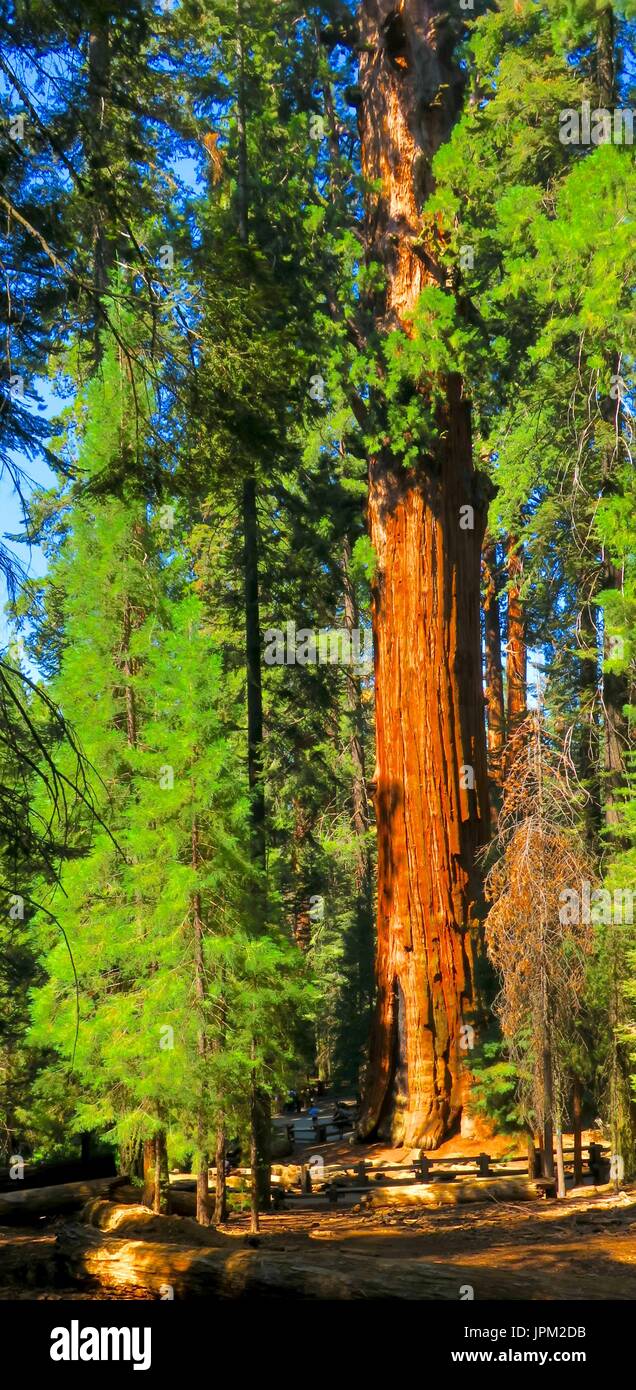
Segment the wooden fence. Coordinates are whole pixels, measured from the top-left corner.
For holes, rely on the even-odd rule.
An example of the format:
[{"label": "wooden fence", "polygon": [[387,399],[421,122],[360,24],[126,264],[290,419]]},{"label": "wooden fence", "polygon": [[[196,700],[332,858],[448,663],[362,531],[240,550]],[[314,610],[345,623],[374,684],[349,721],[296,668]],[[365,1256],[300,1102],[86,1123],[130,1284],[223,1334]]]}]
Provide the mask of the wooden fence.
[{"label": "wooden fence", "polygon": [[[298,1165],[276,1165],[272,1177],[272,1201],[275,1209],[279,1209],[289,1200],[294,1205],[306,1198],[323,1198],[336,1206],[341,1198],[357,1197],[379,1186],[399,1187],[439,1182],[450,1183],[464,1178],[479,1179],[532,1177],[547,1187],[553,1186],[551,1180],[538,1178],[535,1173],[529,1174],[529,1161],[522,1156],[494,1157],[485,1151],[476,1156],[437,1156],[424,1153],[407,1163],[379,1163],[367,1160],[326,1164],[317,1153],[311,1162]],[[597,1181],[608,1174],[609,1166],[605,1146],[591,1143],[583,1161]],[[571,1175],[574,1166],[574,1147],[564,1147],[564,1166]],[[231,1176],[245,1178],[245,1188],[249,1186],[250,1168],[235,1169]]]}]

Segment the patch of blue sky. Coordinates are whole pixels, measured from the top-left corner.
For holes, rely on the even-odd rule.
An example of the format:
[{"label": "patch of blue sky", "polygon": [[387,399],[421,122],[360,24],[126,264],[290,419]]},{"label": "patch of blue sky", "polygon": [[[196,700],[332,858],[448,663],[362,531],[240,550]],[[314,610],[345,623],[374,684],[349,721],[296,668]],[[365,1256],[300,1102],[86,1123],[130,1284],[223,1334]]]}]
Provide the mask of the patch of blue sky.
[{"label": "patch of blue sky", "polygon": [[[46,561],[42,548],[29,538],[28,504],[35,488],[52,486],[56,480],[42,450],[35,450],[32,457],[16,451],[10,451],[7,464],[0,469],[0,524],[3,544],[14,559],[19,572],[29,577],[41,577],[46,571]],[[45,379],[35,383],[38,399],[38,415],[49,420],[59,411],[60,402],[50,381]],[[0,580],[0,647],[5,647],[12,637],[12,632],[5,608],[8,597],[6,582],[3,576]],[[14,469],[21,474],[20,491],[16,488],[12,473]]]}]

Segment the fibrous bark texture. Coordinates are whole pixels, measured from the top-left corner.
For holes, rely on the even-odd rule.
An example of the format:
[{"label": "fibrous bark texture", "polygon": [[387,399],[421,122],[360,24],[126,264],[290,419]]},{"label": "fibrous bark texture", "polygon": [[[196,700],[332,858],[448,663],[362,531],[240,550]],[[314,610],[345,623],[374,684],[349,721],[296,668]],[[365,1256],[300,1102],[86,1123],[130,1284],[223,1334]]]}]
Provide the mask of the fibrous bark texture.
[{"label": "fibrous bark texture", "polygon": [[[433,454],[407,469],[389,439],[369,460],[368,524],[377,562],[373,593],[377,747],[375,798],[378,839],[377,998],[368,1080],[359,1127],[362,1137],[380,1135],[411,1146],[435,1147],[465,1106],[470,1085],[469,1062],[475,1002],[474,955],[479,933],[476,852],[488,831],[488,802],[480,640],[480,559],[488,489],[473,470],[469,408],[458,376],[441,383],[442,404],[434,409],[424,361],[420,385],[422,408],[434,413],[437,434]],[[383,264],[386,288],[374,308],[379,331],[413,333],[410,316],[424,287],[441,281],[436,230],[426,215],[425,202],[432,187],[431,158],[450,132],[461,102],[462,78],[453,58],[454,38],[440,5],[426,0],[366,0],[361,13],[360,116],[363,172],[374,185],[367,202],[366,229],[368,256]]]},{"label": "fibrous bark texture", "polygon": [[498,811],[503,777],[503,766],[506,735],[500,621],[499,585],[496,546],[491,539],[484,547],[482,569],[484,595],[483,599],[484,617],[485,679],[487,722],[488,768],[491,793],[491,812],[494,819]]},{"label": "fibrous bark texture", "polygon": [[522,598],[523,572],[523,557],[515,539],[510,537],[507,549],[507,564],[509,581],[508,598],[506,677],[507,681],[507,742],[505,762],[506,769],[511,767],[518,755],[520,747],[521,729],[527,714],[527,648],[525,626],[525,616]]}]

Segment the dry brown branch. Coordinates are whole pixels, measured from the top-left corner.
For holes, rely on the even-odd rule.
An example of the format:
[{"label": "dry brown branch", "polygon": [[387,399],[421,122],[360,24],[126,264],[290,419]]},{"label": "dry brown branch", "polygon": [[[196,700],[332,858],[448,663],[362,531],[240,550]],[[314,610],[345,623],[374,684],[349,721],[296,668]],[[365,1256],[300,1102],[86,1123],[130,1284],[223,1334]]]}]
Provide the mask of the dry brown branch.
[{"label": "dry brown branch", "polygon": [[550,1135],[553,1122],[560,1120],[562,1081],[568,1044],[581,1005],[587,958],[592,946],[592,930],[582,911],[572,911],[572,902],[582,904],[583,884],[595,885],[597,875],[578,825],[584,798],[571,761],[568,742],[560,750],[548,734],[543,713],[534,712],[525,723],[519,751],[509,771],[494,849],[498,855],[486,878],[486,893],[491,905],[485,928],[488,953],[501,979],[501,990],[495,1005],[510,1052],[519,1069],[520,1100],[529,1121],[539,1122]]}]

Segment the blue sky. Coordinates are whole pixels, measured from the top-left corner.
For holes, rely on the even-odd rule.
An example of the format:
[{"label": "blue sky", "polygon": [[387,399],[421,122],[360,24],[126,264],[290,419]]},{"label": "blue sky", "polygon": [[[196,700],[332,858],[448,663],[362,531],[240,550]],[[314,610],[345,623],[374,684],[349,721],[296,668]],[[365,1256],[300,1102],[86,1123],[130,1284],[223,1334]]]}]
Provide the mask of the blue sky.
[{"label": "blue sky", "polygon": [[[46,561],[40,547],[6,540],[6,535],[24,533],[25,523],[20,502],[7,471],[0,468],[0,533],[29,575],[39,577],[46,573]],[[170,171],[183,185],[187,194],[202,194],[205,190],[201,155],[197,160],[188,154],[173,159],[169,164]],[[54,485],[56,479],[42,456],[29,460],[14,452],[11,456],[13,462],[23,468],[27,479],[31,479],[31,487],[24,487],[27,497],[34,487]],[[55,396],[50,380],[45,377],[30,383],[40,399],[40,405],[32,405],[33,414],[51,418],[60,407],[60,400]],[[11,634],[5,611],[7,595],[5,582],[0,575],[0,648],[10,640]]]},{"label": "blue sky", "polygon": [[[5,543],[16,556],[28,574],[37,578],[46,571],[46,562],[40,547],[8,540],[8,536],[25,533],[25,520],[21,504],[7,469],[0,471],[0,526]],[[56,479],[41,455],[32,460],[12,451],[11,460],[25,471],[25,493],[27,497],[34,487],[52,485]],[[50,417],[59,408],[60,402],[54,397],[49,380],[41,380],[35,384],[43,411],[35,407],[33,413]],[[11,634],[5,611],[7,593],[5,580],[0,576],[0,646],[4,646],[10,639]]]}]

